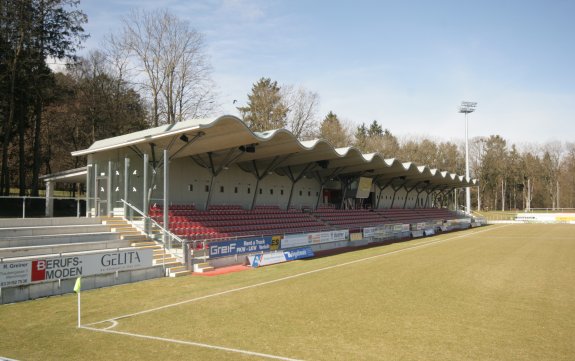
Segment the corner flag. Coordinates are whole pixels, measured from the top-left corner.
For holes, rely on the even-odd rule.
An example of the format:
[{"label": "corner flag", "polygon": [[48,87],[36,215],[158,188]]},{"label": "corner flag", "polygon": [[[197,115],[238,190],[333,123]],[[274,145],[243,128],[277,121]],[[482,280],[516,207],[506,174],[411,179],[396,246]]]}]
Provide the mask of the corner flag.
[{"label": "corner flag", "polygon": [[80,328],[81,326],[81,297],[80,293],[81,289],[81,276],[77,278],[73,289],[77,294],[78,308],[78,323],[77,327]]},{"label": "corner flag", "polygon": [[75,291],[73,292],[79,293],[81,290],[81,276],[76,279],[75,285],[73,290]]}]

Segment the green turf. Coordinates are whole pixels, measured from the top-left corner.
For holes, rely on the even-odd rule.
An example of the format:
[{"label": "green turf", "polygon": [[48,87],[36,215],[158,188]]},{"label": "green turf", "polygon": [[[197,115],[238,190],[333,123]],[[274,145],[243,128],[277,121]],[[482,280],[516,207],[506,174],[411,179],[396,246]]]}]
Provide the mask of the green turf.
[{"label": "green turf", "polygon": [[[84,324],[236,288],[260,283],[357,260],[357,262],[265,285],[122,319],[113,330],[209,344],[307,360],[575,360],[575,225],[495,225],[486,227],[310,260],[294,262],[215,277],[187,277],[176,279],[160,279],[134,284],[82,292]],[[151,360],[164,359],[225,360],[260,359],[256,357],[193,346],[76,329],[76,295],[66,295],[0,307],[0,356],[29,360],[63,360],[74,359],[97,360]]]}]

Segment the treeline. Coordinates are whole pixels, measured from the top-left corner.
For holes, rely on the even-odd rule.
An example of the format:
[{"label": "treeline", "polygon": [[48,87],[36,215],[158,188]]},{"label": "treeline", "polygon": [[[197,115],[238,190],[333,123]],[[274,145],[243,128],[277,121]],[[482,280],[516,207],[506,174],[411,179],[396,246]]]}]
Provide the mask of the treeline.
[{"label": "treeline", "polygon": [[[485,137],[477,137],[470,140],[470,176],[479,181],[479,186],[472,189],[472,209],[497,210],[544,208],[575,208],[575,143],[550,142],[543,144],[510,144],[498,134]],[[341,120],[334,112],[330,112],[321,120],[311,117],[298,117],[291,113],[294,107],[287,106],[290,92],[286,92],[269,78],[263,78],[254,84],[246,106],[238,108],[248,126],[255,131],[284,127],[290,130],[301,139],[321,138],[329,141],[336,147],[355,146],[364,153],[378,152],[387,158],[394,158],[461,175],[465,175],[465,153],[464,142],[457,143],[435,139],[407,137],[400,139],[376,120],[353,128],[350,121]],[[312,105],[307,107],[298,106],[294,109],[307,108],[309,114],[317,114],[315,108],[319,102],[315,93],[303,90],[296,103]],[[307,100],[313,95],[314,102]],[[463,202],[463,191],[461,193],[461,205]],[[298,130],[307,129],[305,134]]]},{"label": "treeline", "polygon": [[[0,132],[1,146],[0,195],[9,195],[11,189],[18,189],[20,195],[37,195],[42,186],[39,176],[85,165],[85,159],[71,157],[70,151],[88,148],[94,141],[163,124],[200,117],[219,115],[219,107],[202,34],[168,11],[134,11],[123,19],[121,30],[107,37],[101,49],[92,50],[82,59],[75,54],[86,37],[83,27],[87,19],[76,0],[0,0]],[[255,131],[286,127],[302,140],[322,137],[336,147],[355,146],[365,153],[378,152],[389,158],[394,158],[459,174],[465,174],[464,143],[425,138],[398,137],[376,120],[356,126],[351,120],[341,119],[333,112],[319,116],[319,94],[296,85],[281,85],[269,78],[262,78],[255,82],[244,106],[237,108],[246,125]],[[575,208],[575,144],[555,142],[535,145],[512,145],[498,135],[471,139],[470,149],[471,177],[479,179],[479,186],[473,189],[473,209],[479,202],[482,209]],[[63,71],[55,72],[50,65],[59,59],[68,64]]]},{"label": "treeline", "polygon": [[[87,16],[79,7],[79,0],[0,0],[0,136],[1,142],[0,195],[9,195],[12,189],[17,189],[20,195],[37,195],[42,186],[39,176],[85,165],[85,159],[71,157],[70,151],[88,148],[94,141],[168,123],[215,114],[218,108],[209,64],[206,60],[203,36],[187,23],[166,10],[146,12],[135,10],[123,19],[121,31],[108,35],[101,49],[92,50],[83,58],[76,55],[87,35],[82,27],[87,21]],[[67,64],[56,73],[59,64]]]},{"label": "treeline", "polygon": [[11,186],[16,185],[23,196],[26,189],[31,189],[32,194],[37,194],[40,186],[39,179],[42,165],[46,160],[43,150],[46,141],[44,116],[45,108],[56,95],[54,76],[47,63],[47,59],[75,59],[75,52],[84,37],[82,25],[86,22],[86,15],[78,10],[76,1],[38,0],[24,0],[18,1],[0,0],[0,134],[2,141],[0,179],[0,194],[8,194]]}]

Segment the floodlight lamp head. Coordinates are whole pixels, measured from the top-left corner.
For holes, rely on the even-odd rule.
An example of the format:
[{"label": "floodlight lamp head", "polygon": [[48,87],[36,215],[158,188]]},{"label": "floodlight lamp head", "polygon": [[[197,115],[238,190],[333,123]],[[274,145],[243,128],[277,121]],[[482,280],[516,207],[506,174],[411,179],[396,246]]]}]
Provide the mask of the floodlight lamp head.
[{"label": "floodlight lamp head", "polygon": [[466,113],[466,114],[474,112],[476,108],[477,104],[477,102],[471,102],[463,101],[460,106],[459,108],[459,112],[462,113]]}]

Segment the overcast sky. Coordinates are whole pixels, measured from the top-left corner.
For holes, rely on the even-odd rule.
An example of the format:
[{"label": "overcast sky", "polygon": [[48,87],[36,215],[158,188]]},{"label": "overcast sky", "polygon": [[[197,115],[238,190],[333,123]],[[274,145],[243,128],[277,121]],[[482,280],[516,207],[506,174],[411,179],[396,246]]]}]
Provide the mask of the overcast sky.
[{"label": "overcast sky", "polygon": [[207,48],[224,113],[238,115],[235,106],[246,104],[252,84],[262,77],[269,77],[281,84],[300,85],[319,94],[321,99],[320,118],[332,110],[342,119],[357,125],[375,120],[398,136],[427,136],[441,140],[464,140],[464,115],[457,112],[462,100],[478,102],[477,112],[470,114],[470,136],[498,134],[514,143],[560,141],[575,141],[575,0],[416,1],[208,0],[82,0],[81,7],[90,18],[85,30],[91,35],[84,51],[98,48],[105,34],[119,31],[122,18],[133,8],[167,8],[205,35]]}]

